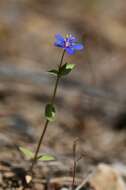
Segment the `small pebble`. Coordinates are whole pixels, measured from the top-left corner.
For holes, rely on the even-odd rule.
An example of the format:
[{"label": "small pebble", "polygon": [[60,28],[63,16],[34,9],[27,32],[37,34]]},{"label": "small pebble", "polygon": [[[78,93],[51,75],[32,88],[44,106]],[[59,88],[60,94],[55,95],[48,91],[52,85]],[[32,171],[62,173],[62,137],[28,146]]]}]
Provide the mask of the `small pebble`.
[{"label": "small pebble", "polygon": [[4,173],[4,177],[9,178],[11,178],[15,176],[15,174],[14,173],[10,171],[11,172],[6,172]]},{"label": "small pebble", "polygon": [[26,175],[25,178],[27,184],[28,184],[32,181],[32,177],[30,175]]}]

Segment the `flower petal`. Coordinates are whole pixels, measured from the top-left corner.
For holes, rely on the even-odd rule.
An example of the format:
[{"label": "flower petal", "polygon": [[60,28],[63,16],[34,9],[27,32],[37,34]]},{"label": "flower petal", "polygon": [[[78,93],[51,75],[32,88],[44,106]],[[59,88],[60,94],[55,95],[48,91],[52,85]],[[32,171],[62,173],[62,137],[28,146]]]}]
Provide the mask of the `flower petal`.
[{"label": "flower petal", "polygon": [[64,42],[62,41],[57,41],[53,44],[58,47],[64,48]]},{"label": "flower petal", "polygon": [[81,44],[76,44],[72,46],[74,47],[73,48],[76,50],[81,50],[85,47]]},{"label": "flower petal", "polygon": [[72,43],[76,43],[77,41],[77,39],[73,36],[71,35],[69,39]]},{"label": "flower petal", "polygon": [[55,37],[57,41],[64,41],[64,39],[61,34],[56,34]]},{"label": "flower petal", "polygon": [[75,49],[68,47],[64,49],[66,50],[66,51],[69,55],[73,55],[75,53]]}]

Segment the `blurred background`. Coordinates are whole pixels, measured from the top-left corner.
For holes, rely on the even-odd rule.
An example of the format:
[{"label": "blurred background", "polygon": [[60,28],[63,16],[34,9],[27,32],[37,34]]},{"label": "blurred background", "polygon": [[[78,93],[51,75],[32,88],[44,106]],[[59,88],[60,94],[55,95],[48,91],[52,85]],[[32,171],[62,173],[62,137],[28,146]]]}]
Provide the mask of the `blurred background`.
[{"label": "blurred background", "polygon": [[[126,140],[126,88],[125,84],[126,80],[126,0],[66,0],[62,1],[56,0],[1,0],[0,3],[0,159],[8,162],[14,165],[26,166],[30,165],[18,150],[17,146],[24,146],[29,147],[34,151],[44,123],[44,117],[43,115],[45,104],[49,101],[55,80],[55,77],[49,75],[46,71],[55,68],[59,62],[62,50],[54,47],[54,37],[57,32],[63,35],[70,33],[76,36],[85,46],[84,51],[80,51],[73,56],[66,55],[65,59],[71,63],[76,63],[76,69],[67,77],[61,81],[56,100],[57,116],[56,121],[49,126],[41,152],[47,152],[55,155],[57,158],[56,163],[44,165],[46,171],[51,168],[52,173],[59,172],[69,173],[72,160],[72,148],[74,139],[79,137],[78,148],[78,155],[85,152],[87,156],[79,163],[78,170],[83,173],[89,170],[100,162],[108,163],[121,168],[126,162],[126,154],[125,150]],[[37,166],[44,166],[41,162]]]}]

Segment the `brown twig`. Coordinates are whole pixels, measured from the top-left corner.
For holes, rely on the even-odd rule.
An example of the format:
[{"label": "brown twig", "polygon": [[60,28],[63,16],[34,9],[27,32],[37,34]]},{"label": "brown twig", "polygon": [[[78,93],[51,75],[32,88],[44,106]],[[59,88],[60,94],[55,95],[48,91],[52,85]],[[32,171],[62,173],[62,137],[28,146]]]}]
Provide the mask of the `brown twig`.
[{"label": "brown twig", "polygon": [[74,140],[73,145],[73,170],[72,174],[73,172],[72,177],[73,178],[71,188],[72,186],[72,190],[74,190],[75,186],[75,182],[76,172],[77,163],[76,156],[76,150],[78,138]]}]

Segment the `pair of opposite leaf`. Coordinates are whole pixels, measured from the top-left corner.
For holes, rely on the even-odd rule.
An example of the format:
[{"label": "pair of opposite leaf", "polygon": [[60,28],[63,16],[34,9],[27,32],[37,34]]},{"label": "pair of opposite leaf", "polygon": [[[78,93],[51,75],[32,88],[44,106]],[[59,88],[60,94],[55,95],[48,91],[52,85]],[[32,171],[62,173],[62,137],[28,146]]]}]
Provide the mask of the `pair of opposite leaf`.
[{"label": "pair of opposite leaf", "polygon": [[[28,149],[23,147],[19,147],[19,149],[23,154],[26,158],[31,159],[35,158],[34,157],[34,152],[32,152],[32,151]],[[37,159],[37,160],[44,161],[54,161],[55,159],[55,157],[51,155],[47,154],[42,154],[44,155],[39,155]]]}]

